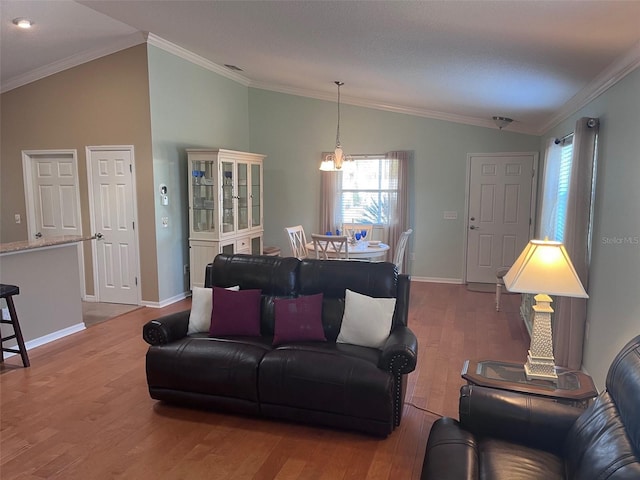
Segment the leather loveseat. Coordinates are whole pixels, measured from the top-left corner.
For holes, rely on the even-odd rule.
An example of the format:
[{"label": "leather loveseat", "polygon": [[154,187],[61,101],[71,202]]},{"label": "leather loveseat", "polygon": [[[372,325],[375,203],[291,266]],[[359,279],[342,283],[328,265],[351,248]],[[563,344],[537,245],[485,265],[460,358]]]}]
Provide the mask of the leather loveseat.
[{"label": "leather loveseat", "polygon": [[[260,336],[228,336],[212,337],[206,333],[187,334],[188,310],[151,321],[143,327],[143,337],[150,345],[146,359],[146,370],[151,398],[182,405],[256,415],[354,430],[385,437],[400,423],[408,373],[415,369],[417,357],[417,339],[407,325],[409,302],[410,280],[407,275],[398,275],[394,264],[281,257],[219,254],[207,267],[205,287],[239,286],[240,290],[261,289]],[[371,297],[396,299],[390,334],[380,349],[337,342],[344,310],[346,288]],[[322,292],[322,324],[326,341],[273,344],[276,300],[314,295]]]},{"label": "leather loveseat", "polygon": [[459,410],[460,422],[444,417],[434,423],[428,440],[421,478],[432,480],[473,479],[544,480],[568,479],[575,480],[640,480],[640,335],[627,344],[612,362],[606,380],[606,388],[586,410],[527,395],[474,386],[462,386]]}]

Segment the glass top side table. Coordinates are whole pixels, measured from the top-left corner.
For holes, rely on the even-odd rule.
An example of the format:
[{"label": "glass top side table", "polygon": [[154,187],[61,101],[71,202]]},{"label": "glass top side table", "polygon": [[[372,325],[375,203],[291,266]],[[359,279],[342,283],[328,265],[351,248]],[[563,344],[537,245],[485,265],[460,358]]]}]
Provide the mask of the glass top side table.
[{"label": "glass top side table", "polygon": [[591,377],[582,372],[556,367],[558,378],[557,384],[550,381],[535,379],[527,380],[523,364],[491,360],[476,361],[466,360],[462,370],[461,375],[469,384],[530,394],[547,397],[579,406],[585,406],[594,397],[598,394]]}]

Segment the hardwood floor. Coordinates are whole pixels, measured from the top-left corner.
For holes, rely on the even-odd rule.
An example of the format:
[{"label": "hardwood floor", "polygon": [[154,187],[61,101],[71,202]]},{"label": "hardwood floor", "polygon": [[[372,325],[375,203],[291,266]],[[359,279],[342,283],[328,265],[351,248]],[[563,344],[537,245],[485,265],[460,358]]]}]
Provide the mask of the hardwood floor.
[{"label": "hardwood floor", "polygon": [[284,479],[419,479],[427,437],[436,414],[456,417],[461,366],[465,358],[491,358],[525,362],[528,338],[518,313],[520,295],[503,295],[502,312],[496,313],[493,294],[467,291],[464,286],[412,282],[410,324],[419,339],[419,367],[410,375],[402,424],[384,441],[355,433],[270,420],[167,406],[150,399],[146,386],[144,360],[147,346],[141,337],[141,326],[150,319],[189,307],[189,299],[159,310],[145,307],[30,351],[31,368],[19,368],[19,357],[10,357],[0,371],[0,476],[3,480],[48,479]]}]

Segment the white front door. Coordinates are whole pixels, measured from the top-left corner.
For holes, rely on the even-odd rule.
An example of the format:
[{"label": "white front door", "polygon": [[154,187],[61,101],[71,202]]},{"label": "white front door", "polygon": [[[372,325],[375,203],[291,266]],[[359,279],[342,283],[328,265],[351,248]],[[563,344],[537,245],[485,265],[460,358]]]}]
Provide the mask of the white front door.
[{"label": "white front door", "polygon": [[138,270],[138,259],[137,236],[135,230],[135,216],[133,166],[133,147],[87,147],[87,152],[92,228],[96,237],[94,255],[94,276],[96,283],[97,300],[103,302],[130,304],[138,304],[139,295],[137,282]]},{"label": "white front door", "polygon": [[23,168],[28,215],[27,222],[29,239],[43,238],[66,235],[81,235],[81,224],[76,150],[44,150],[42,151],[23,151]]},{"label": "white front door", "polygon": [[535,178],[534,170],[537,166],[537,154],[531,153],[513,154],[469,154],[469,169],[466,267],[466,282],[495,283],[497,269],[511,266],[529,240],[532,227],[533,214],[532,209]]}]

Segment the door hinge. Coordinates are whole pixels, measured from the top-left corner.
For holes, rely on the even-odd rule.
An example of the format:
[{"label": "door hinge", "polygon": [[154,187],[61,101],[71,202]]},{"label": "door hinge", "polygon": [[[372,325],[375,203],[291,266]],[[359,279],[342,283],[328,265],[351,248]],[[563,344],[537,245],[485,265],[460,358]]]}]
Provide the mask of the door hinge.
[{"label": "door hinge", "polygon": [[135,222],[132,222],[132,229],[135,230]]},{"label": "door hinge", "polygon": [[131,174],[132,172],[132,164],[129,164],[130,172]]},{"label": "door hinge", "polygon": [[135,284],[137,287],[138,283],[138,279],[136,275],[135,280]]}]

